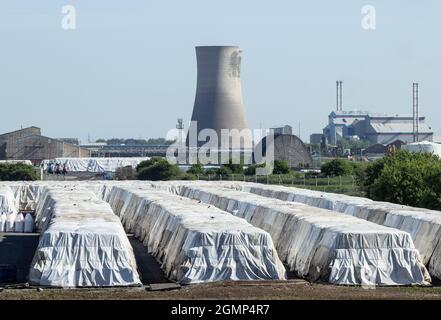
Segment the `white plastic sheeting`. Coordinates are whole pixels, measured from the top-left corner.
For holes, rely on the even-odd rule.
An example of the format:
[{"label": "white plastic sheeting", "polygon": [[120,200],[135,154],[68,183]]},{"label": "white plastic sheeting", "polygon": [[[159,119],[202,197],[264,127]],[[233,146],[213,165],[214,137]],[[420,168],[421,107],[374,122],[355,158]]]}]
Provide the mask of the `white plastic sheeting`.
[{"label": "white plastic sheeting", "polygon": [[27,214],[26,215],[24,221],[24,232],[27,233],[32,233],[34,229],[34,220],[31,214],[29,213]]},{"label": "white plastic sheeting", "polygon": [[200,200],[245,219],[255,226],[264,229],[270,233],[280,256],[297,275],[315,281],[320,279],[334,284],[355,285],[395,285],[426,284],[430,283],[430,277],[420,258],[409,234],[395,229],[385,227],[343,214],[298,203],[291,203],[275,199],[271,199],[248,193],[216,187],[204,187],[193,184],[171,186],[171,190],[189,198]]},{"label": "white plastic sheeting", "polygon": [[427,209],[410,207],[384,202],[373,201],[369,199],[322,192],[290,187],[276,186],[268,186],[260,184],[248,183],[223,183],[223,185],[241,190],[268,197],[289,201],[298,202],[321,208],[329,209],[347,214],[379,224],[401,230],[407,232],[411,235],[415,246],[418,250],[421,256],[423,263],[428,266],[428,269],[431,275],[437,278],[441,278],[441,212]]},{"label": "white plastic sheeting", "polygon": [[0,165],[3,164],[15,164],[19,163],[33,166],[33,163],[29,160],[0,160]]},{"label": "white plastic sheeting", "polygon": [[0,232],[5,232],[6,230],[7,217],[6,213],[2,212],[4,213],[0,213]]},{"label": "white plastic sheeting", "polygon": [[418,153],[431,153],[441,158],[441,144],[427,141],[421,141],[423,142],[418,142],[412,143],[405,145],[402,146],[401,149],[411,152]]},{"label": "white plastic sheeting", "polygon": [[10,212],[17,212],[18,210],[18,204],[17,202],[13,191],[9,186],[5,185],[0,185],[0,213],[3,212],[9,213]]},{"label": "white plastic sheeting", "polygon": [[115,172],[117,168],[122,167],[130,166],[135,168],[140,162],[151,159],[148,157],[113,157],[111,158],[58,158],[51,160],[43,160],[43,167],[45,171],[48,165],[58,163],[62,165],[66,165],[68,172],[92,172],[96,173],[109,172]]},{"label": "white plastic sheeting", "polygon": [[107,194],[107,200],[111,205],[115,213],[119,215],[127,230],[134,233],[154,256],[162,263],[162,267],[168,277],[183,284],[230,280],[255,280],[286,279],[286,271],[277,254],[270,236],[267,232],[254,227],[245,221],[218,209],[184,198],[173,195],[167,192],[144,189],[133,187],[113,187]]},{"label": "white plastic sheeting", "polygon": [[36,217],[37,224],[42,233],[31,267],[29,278],[32,284],[47,286],[66,287],[92,287],[141,285],[132,248],[121,224],[118,218],[112,211],[109,205],[95,196],[91,191],[71,186],[69,187],[45,187],[37,206]]}]

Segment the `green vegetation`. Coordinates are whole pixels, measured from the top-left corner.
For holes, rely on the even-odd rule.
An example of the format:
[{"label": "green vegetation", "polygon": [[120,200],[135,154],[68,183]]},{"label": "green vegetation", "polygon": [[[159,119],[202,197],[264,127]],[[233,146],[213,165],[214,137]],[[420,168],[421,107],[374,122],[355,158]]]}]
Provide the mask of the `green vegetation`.
[{"label": "green vegetation", "polygon": [[287,161],[283,160],[275,160],[273,166],[273,174],[287,174],[291,172],[291,169],[290,169],[288,164]]},{"label": "green vegetation", "polygon": [[4,164],[0,164],[0,181],[33,181],[38,179],[38,176],[34,167],[30,165],[27,165],[22,163],[18,163],[10,164],[6,163]]},{"label": "green vegetation", "polygon": [[372,163],[357,172],[356,180],[357,184],[365,188],[368,197],[375,200],[392,202],[404,205],[422,207],[432,209],[441,210],[441,161],[438,157],[428,153],[411,153],[404,151],[398,151]]},{"label": "green vegetation", "polygon": [[354,168],[354,164],[346,160],[337,158],[325,163],[321,166],[321,172],[323,176],[331,176],[329,177],[338,176],[348,175],[352,174]]},{"label": "green vegetation", "polygon": [[204,168],[202,164],[198,163],[192,165],[187,172],[187,173],[195,175],[199,175],[204,174]]},{"label": "green vegetation", "polygon": [[164,181],[165,180],[193,180],[197,178],[191,173],[187,174],[182,172],[176,164],[171,164],[164,158],[158,157],[154,157],[150,159],[142,162],[136,167],[136,178],[140,180]]},{"label": "green vegetation", "polygon": [[154,181],[165,180],[172,180],[179,179],[182,174],[178,166],[170,164],[165,158],[154,157],[150,159],[142,162],[138,165],[136,169],[137,173],[137,178],[140,180],[150,180]]}]

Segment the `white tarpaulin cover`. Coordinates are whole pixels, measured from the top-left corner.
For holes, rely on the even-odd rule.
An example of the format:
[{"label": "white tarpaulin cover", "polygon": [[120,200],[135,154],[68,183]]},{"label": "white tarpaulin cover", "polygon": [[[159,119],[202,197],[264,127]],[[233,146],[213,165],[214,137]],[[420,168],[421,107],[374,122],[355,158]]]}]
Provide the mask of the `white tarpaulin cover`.
[{"label": "white tarpaulin cover", "polygon": [[8,186],[3,184],[4,185],[0,185],[0,214],[3,212],[18,212],[18,204],[15,197],[13,190]]},{"label": "white tarpaulin cover", "polygon": [[196,182],[183,185],[172,184],[170,190],[190,198],[200,200],[245,219],[255,226],[269,232],[275,244],[281,259],[299,276],[307,278],[312,281],[323,280],[334,284],[355,285],[395,285],[426,284],[430,283],[430,277],[420,258],[409,234],[395,229],[385,227],[340,213],[296,203],[267,198],[244,192],[210,186],[198,186]]},{"label": "white tarpaulin cover", "polygon": [[58,163],[62,165],[67,165],[67,172],[93,172],[97,173],[106,172],[115,172],[116,168],[130,166],[135,168],[140,162],[151,159],[148,157],[113,157],[111,158],[58,158],[51,160],[43,160],[43,167],[46,171],[48,165],[52,163],[54,164]]},{"label": "white tarpaulin cover", "polygon": [[213,207],[208,206],[186,198],[179,197],[163,191],[125,186],[126,187],[113,187],[108,194],[108,201],[111,205],[115,213],[119,215],[127,230],[134,233],[157,259],[168,277],[183,284],[230,280],[255,280],[286,279],[286,271],[277,254],[270,236],[267,232],[254,227],[244,220]]},{"label": "white tarpaulin cover", "polygon": [[67,187],[44,187],[36,212],[36,223],[42,234],[32,263],[29,277],[30,283],[38,285],[63,287],[128,286],[141,284],[132,248],[120,222],[107,203],[97,198],[93,192],[72,185]]},{"label": "white tarpaulin cover", "polygon": [[379,202],[364,198],[355,197],[339,194],[327,193],[291,187],[275,186],[268,186],[260,184],[248,183],[223,183],[223,185],[241,190],[268,197],[289,201],[298,202],[321,208],[324,208],[344,213],[379,224],[408,232],[411,236],[424,264],[428,266],[429,271],[431,275],[437,278],[441,278],[441,212],[437,211],[400,205],[384,202]]},{"label": "white tarpaulin cover", "polygon": [[33,166],[33,163],[29,160],[0,160],[0,165],[3,164],[15,164],[19,163]]}]

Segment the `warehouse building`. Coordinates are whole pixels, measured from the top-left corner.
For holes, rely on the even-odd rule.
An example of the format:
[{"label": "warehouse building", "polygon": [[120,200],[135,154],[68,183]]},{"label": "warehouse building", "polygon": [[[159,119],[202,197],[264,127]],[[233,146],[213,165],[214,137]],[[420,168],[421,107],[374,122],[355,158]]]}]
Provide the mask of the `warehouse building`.
[{"label": "warehouse building", "polygon": [[64,157],[90,157],[90,151],[86,149],[73,144],[41,135],[41,129],[37,127],[29,127],[0,135],[0,160],[30,160],[35,164],[39,164],[42,160]]},{"label": "warehouse building", "polygon": [[[413,142],[414,137],[413,130],[413,117],[410,115],[388,114],[375,114],[364,111],[353,110],[351,111],[339,111],[333,111],[328,117],[328,125],[322,130],[330,144],[336,144],[339,139],[359,139],[366,140],[373,144],[388,144],[397,140],[405,142]],[[418,141],[432,141],[433,137],[433,131],[429,125],[425,122],[425,116],[419,116],[419,128]]]}]

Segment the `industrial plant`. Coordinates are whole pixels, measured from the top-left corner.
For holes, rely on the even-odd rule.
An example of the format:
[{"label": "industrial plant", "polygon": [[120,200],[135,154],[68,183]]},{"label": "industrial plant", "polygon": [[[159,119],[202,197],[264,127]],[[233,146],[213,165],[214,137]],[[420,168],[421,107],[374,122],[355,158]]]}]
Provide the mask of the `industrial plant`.
[{"label": "industrial plant", "polygon": [[[419,114],[418,101],[418,85],[414,84],[413,116],[394,114],[379,114],[355,110],[343,110],[342,81],[337,81],[337,107],[330,114],[323,133],[312,135],[309,146],[293,133],[292,125],[270,127],[267,135],[256,141],[249,132],[242,97],[240,72],[242,52],[238,46],[196,47],[197,67],[197,87],[191,121],[185,140],[174,141],[174,145],[117,145],[97,143],[79,145],[42,136],[40,128],[32,127],[0,135],[0,159],[7,161],[25,160],[37,166],[41,174],[67,168],[62,177],[50,178],[45,181],[6,181],[0,183],[0,267],[0,283],[25,283],[31,288],[137,288],[145,286],[150,290],[175,290],[196,284],[267,281],[284,283],[294,279],[312,283],[322,283],[340,286],[430,286],[433,280],[441,278],[441,212],[347,195],[306,189],[306,175],[312,173],[318,188],[318,170],[314,171],[311,145],[317,142],[326,148],[342,141],[366,141],[371,145],[363,151],[386,153],[388,147],[433,140],[433,131]],[[139,175],[138,166],[148,163],[157,170],[167,168],[167,162],[156,162],[152,156],[166,157],[170,148],[185,148],[185,152],[204,150],[207,142],[211,142],[212,152],[248,154],[251,160],[246,166],[260,165],[256,158],[261,152],[264,157],[271,153],[270,164],[286,164],[285,171],[293,182],[297,173],[303,172],[304,188],[286,187],[282,179],[283,174],[277,174],[279,186],[269,184],[270,173],[266,174],[266,184],[258,183],[258,172],[252,174],[256,182],[247,182],[242,163],[240,169],[242,181],[216,174],[218,181],[202,181],[196,175],[174,180],[160,175],[154,179],[108,179],[104,173],[127,168]],[[104,174],[98,181],[68,181],[68,173],[87,172]],[[239,133],[239,139],[223,135],[223,130]],[[189,165],[206,165],[188,157]],[[209,136],[213,132],[219,138],[214,145]],[[176,128],[183,131],[183,121],[179,118]],[[21,241],[23,234],[27,234],[26,243]],[[8,250],[11,244],[18,250]]]}]

